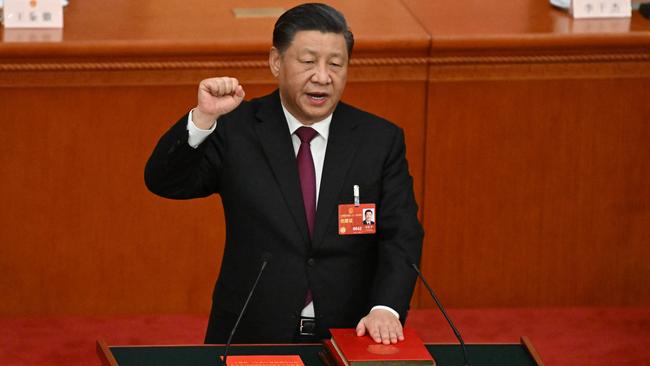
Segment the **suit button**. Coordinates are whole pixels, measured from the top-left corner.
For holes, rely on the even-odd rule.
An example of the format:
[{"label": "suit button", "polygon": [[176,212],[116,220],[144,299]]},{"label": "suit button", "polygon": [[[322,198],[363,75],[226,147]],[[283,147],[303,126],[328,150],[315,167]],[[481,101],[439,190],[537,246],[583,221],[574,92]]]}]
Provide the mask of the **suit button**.
[{"label": "suit button", "polygon": [[307,262],[307,263],[310,267],[314,266],[315,262],[316,261],[312,258],[309,258]]}]

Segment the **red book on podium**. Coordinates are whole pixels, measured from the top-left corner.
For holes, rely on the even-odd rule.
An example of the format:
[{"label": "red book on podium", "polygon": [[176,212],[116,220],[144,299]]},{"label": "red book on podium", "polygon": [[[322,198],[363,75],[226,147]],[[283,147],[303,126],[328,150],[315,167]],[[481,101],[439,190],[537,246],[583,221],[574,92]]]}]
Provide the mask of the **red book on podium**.
[{"label": "red book on podium", "polygon": [[394,344],[386,345],[376,343],[371,337],[367,336],[357,337],[355,329],[329,329],[332,335],[332,339],[323,342],[333,363],[339,366],[435,366],[435,362],[419,337],[411,328],[404,328],[404,334],[405,340]]},{"label": "red book on podium", "polygon": [[299,355],[231,355],[226,359],[227,366],[305,366]]}]

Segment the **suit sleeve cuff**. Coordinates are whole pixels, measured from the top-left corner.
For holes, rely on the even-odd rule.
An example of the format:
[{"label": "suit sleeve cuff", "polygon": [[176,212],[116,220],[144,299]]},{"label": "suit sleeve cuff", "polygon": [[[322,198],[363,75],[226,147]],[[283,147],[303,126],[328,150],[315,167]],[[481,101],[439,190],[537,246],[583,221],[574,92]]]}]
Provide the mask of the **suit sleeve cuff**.
[{"label": "suit sleeve cuff", "polygon": [[197,127],[194,123],[192,119],[192,114],[193,110],[191,110],[188,115],[187,127],[188,133],[188,144],[193,148],[197,148],[216,128],[217,121],[212,125],[210,129],[206,130],[201,129]]},{"label": "suit sleeve cuff", "polygon": [[381,305],[376,305],[371,308],[371,311],[377,309],[387,310],[388,311],[395,315],[398,320],[399,318],[399,313],[398,313],[393,309],[387,306]]}]

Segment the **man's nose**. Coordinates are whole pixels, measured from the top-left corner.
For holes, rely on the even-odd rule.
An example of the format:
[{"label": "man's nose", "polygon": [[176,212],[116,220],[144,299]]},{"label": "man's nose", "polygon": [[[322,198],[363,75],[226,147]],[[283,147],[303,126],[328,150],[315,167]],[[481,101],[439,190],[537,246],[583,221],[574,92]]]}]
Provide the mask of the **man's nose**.
[{"label": "man's nose", "polygon": [[327,65],[323,64],[319,64],[316,68],[313,75],[312,76],[312,82],[320,84],[327,84],[331,83],[331,79]]}]

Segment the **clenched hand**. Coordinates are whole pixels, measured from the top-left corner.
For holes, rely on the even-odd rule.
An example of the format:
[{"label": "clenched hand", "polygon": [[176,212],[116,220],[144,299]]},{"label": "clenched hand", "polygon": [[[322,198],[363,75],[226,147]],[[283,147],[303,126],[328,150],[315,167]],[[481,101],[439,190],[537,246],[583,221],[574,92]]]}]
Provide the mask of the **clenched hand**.
[{"label": "clenched hand", "polygon": [[245,95],[243,88],[236,78],[226,77],[216,77],[203,80],[200,82],[198,90],[198,105],[193,111],[192,119],[195,125],[202,129],[209,129],[217,118],[234,110],[242,101]]}]

